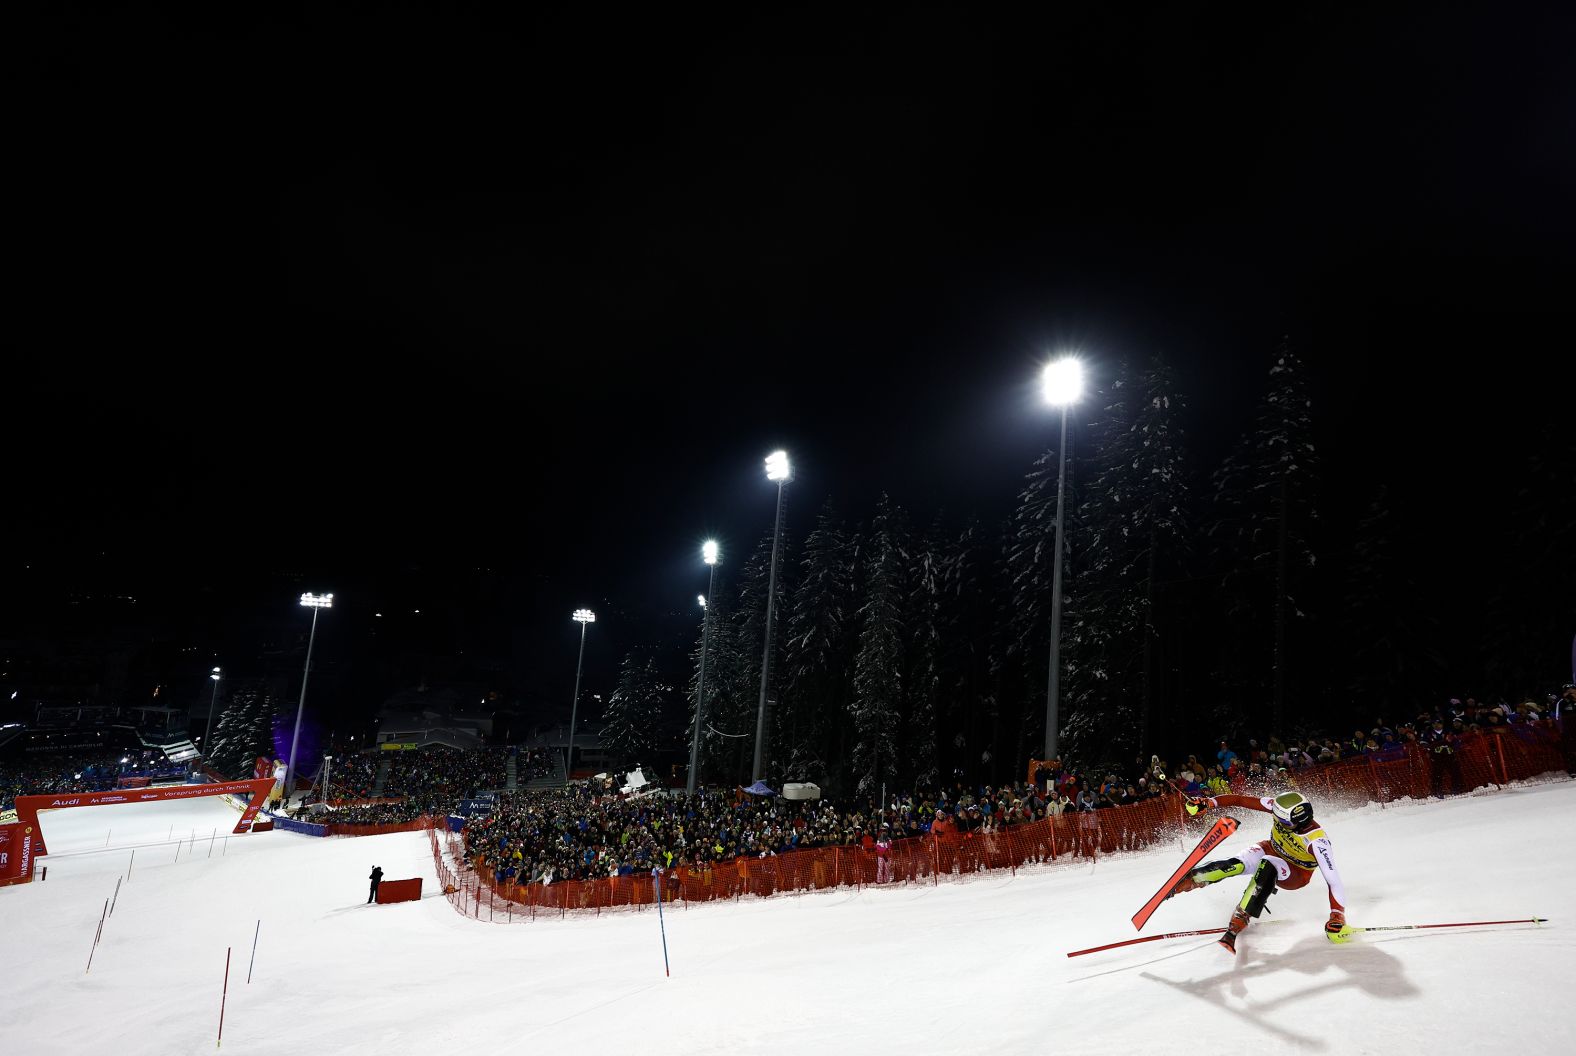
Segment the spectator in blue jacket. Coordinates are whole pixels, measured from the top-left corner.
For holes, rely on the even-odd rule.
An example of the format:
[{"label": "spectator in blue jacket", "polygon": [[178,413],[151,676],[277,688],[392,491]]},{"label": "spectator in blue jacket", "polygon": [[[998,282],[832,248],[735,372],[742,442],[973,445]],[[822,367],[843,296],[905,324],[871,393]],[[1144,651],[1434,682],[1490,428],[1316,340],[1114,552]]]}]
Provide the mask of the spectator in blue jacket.
[{"label": "spectator in blue jacket", "polygon": [[1217,759],[1223,772],[1228,770],[1232,767],[1238,757],[1229,747],[1227,741],[1223,740],[1220,743],[1220,749],[1217,753]]}]

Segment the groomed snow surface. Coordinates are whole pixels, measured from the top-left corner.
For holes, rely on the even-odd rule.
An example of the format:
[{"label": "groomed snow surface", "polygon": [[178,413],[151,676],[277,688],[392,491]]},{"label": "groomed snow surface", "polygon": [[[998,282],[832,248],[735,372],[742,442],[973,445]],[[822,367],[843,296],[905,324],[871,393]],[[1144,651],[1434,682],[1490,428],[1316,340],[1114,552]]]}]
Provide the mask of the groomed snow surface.
[{"label": "groomed snow surface", "polygon": [[[426,834],[319,840],[282,832],[224,839],[237,814],[218,800],[72,809],[45,815],[48,881],[0,890],[0,937],[6,981],[0,1051],[28,1056],[98,1052],[127,1056],[214,1053],[226,946],[233,947],[222,1053],[306,1052],[360,1056],[507,1051],[717,1054],[1120,1053],[1130,1052],[1545,1053],[1576,1051],[1576,1023],[1566,999],[1576,962],[1576,784],[1565,781],[1461,798],[1324,815],[1348,889],[1352,924],[1377,925],[1549,917],[1549,925],[1376,933],[1341,947],[1324,939],[1325,885],[1278,893],[1231,958],[1209,937],[1166,940],[1068,960],[1065,952],[1134,936],[1129,918],[1181,859],[1179,844],[1089,864],[1060,864],[936,886],[897,886],[668,909],[665,923],[673,976],[665,978],[658,915],[650,911],[508,925],[464,920],[438,893]],[[1166,902],[1144,933],[1223,926],[1243,884],[1234,880]],[[422,876],[426,895],[419,903],[367,907],[367,875],[375,862],[389,879]],[[103,906],[137,846],[135,865],[85,972]],[[1265,836],[1255,822],[1229,847]],[[247,984],[248,961],[260,919],[255,968]]]}]

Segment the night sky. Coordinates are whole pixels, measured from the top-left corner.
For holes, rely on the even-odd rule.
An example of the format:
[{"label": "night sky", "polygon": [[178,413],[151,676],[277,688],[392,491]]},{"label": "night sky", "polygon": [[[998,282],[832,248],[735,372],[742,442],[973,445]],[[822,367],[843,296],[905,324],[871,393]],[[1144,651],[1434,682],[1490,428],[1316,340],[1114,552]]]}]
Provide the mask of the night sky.
[{"label": "night sky", "polygon": [[773,496],[760,460],[778,445],[794,455],[789,525],[801,535],[824,497],[863,518],[882,489],[918,513],[1000,519],[1056,426],[1033,384],[1052,352],[1078,350],[1092,367],[1164,353],[1189,393],[1195,458],[1206,471],[1248,427],[1275,349],[1287,334],[1314,374],[1326,513],[1337,523],[1391,485],[1399,545],[1424,573],[1426,598],[1471,604],[1474,526],[1505,506],[1534,437],[1553,419],[1571,435],[1576,23],[1547,4],[1542,15],[1173,9],[1139,18],[1092,5],[1022,21],[969,5],[909,12],[533,10],[516,23],[462,15],[447,5],[312,4],[286,12],[172,14],[58,7],[28,52],[10,153],[14,308],[25,322],[4,369],[6,628],[10,636],[66,633],[65,593],[137,595],[142,620],[176,626],[205,662],[275,629],[306,626],[296,591],[336,591],[344,604],[323,622],[325,654],[366,629],[376,608],[424,650],[515,651],[516,675],[567,706],[579,604],[599,610],[587,664],[605,688],[621,649],[672,632],[706,584],[698,544],[712,533],[739,559],[770,528]]}]

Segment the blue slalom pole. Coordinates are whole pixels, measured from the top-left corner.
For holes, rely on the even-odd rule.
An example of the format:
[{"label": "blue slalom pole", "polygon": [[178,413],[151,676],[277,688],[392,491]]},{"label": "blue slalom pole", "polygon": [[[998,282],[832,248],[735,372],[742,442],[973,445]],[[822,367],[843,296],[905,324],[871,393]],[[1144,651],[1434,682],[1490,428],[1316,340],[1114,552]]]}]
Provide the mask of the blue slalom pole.
[{"label": "blue slalom pole", "polygon": [[659,924],[661,929],[664,958],[665,975],[670,977],[670,972],[665,937],[665,924],[662,914],[662,900],[660,884],[660,878],[663,871],[659,868],[653,868],[653,878],[659,917]]}]

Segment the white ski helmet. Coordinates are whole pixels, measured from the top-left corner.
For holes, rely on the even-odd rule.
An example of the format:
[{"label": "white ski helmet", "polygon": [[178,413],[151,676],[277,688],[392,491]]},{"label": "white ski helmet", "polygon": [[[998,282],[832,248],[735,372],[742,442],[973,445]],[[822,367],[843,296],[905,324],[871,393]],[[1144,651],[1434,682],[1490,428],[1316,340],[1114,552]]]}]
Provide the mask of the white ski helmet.
[{"label": "white ski helmet", "polygon": [[1276,796],[1272,803],[1272,811],[1276,824],[1294,831],[1302,831],[1313,822],[1313,809],[1310,801],[1299,792],[1287,792]]}]

